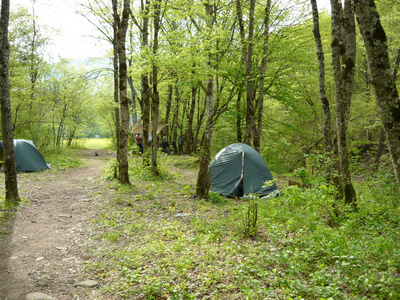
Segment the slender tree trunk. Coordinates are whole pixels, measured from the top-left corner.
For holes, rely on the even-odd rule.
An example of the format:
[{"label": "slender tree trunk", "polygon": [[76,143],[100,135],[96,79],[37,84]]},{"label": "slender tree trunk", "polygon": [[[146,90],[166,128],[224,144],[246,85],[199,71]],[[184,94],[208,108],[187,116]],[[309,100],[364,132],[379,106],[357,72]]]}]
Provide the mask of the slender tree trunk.
[{"label": "slender tree trunk", "polygon": [[236,103],[236,141],[239,143],[243,142],[242,141],[242,134],[241,130],[242,122],[241,101],[242,95],[242,89],[239,85],[238,92]]},{"label": "slender tree trunk", "polygon": [[[132,77],[130,76],[127,77],[128,80],[128,84],[131,91],[132,100],[130,103],[133,113],[131,114],[132,122],[133,127],[138,121],[137,116],[136,103],[136,99],[137,93],[134,87]],[[130,69],[131,64],[128,66]]]},{"label": "slender tree trunk", "polygon": [[[200,105],[201,99],[201,93],[202,89],[198,89],[197,102],[198,106],[197,104],[198,109],[197,114],[196,128],[194,138],[194,150],[195,154],[197,151],[197,147],[198,139],[200,134],[200,130],[201,126],[200,126],[203,122],[206,110],[206,104],[204,101],[204,105]],[[205,101],[206,101],[205,97],[204,100]]]},{"label": "slender tree trunk", "polygon": [[[153,79],[152,106],[152,135],[153,139],[152,144],[151,166],[152,174],[157,177],[159,173],[157,162],[158,148],[158,136],[157,132],[159,119],[159,107],[160,99],[159,101],[158,82],[158,67],[156,61],[153,65]],[[154,0],[153,9],[154,7],[154,16],[153,23],[154,27],[153,51],[153,55],[156,56],[158,51],[158,36],[160,28],[160,4],[159,0]]]},{"label": "slender tree trunk", "polygon": [[[332,148],[333,150],[332,136],[331,117],[330,104],[326,94],[325,85],[325,61],[322,43],[320,34],[319,25],[319,18],[317,4],[316,0],[311,0],[311,3],[313,15],[313,25],[314,23],[313,32],[314,36],[316,45],[316,50],[318,59],[319,71],[319,94],[324,114],[324,124],[323,128],[325,151],[327,156],[332,158]],[[326,170],[327,176],[326,175],[328,182],[332,179],[330,166],[327,166]]]},{"label": "slender tree trunk", "polygon": [[[118,28],[120,20],[118,12],[118,0],[112,0],[113,14],[113,38],[112,42],[113,48],[113,67],[114,71],[113,75],[114,83],[114,108],[115,130],[115,136],[117,148],[117,161],[120,156],[120,150],[118,146],[120,143],[119,139],[120,123],[120,116],[119,85],[119,73],[118,50]],[[114,171],[115,179],[118,179],[118,172]]]},{"label": "slender tree trunk", "polygon": [[168,124],[167,132],[168,132],[167,136],[169,137],[169,134],[171,134],[170,126],[169,121],[171,110],[171,106],[173,94],[173,85],[171,84],[169,84],[168,89],[168,95],[166,107],[166,113],[165,120],[166,124]]},{"label": "slender tree trunk", "polygon": [[352,5],[352,1],[346,0],[343,11],[340,3],[336,0],[332,0],[332,58],[335,82],[336,98],[336,129],[339,161],[341,182],[343,192],[346,204],[351,204],[355,205],[356,201],[356,193],[351,181],[351,176],[348,156],[347,139],[347,133],[350,110],[351,101],[353,89],[355,65],[356,51],[356,37],[354,13]]},{"label": "slender tree trunk", "polygon": [[195,86],[191,88],[191,102],[189,115],[188,119],[188,123],[186,139],[186,148],[185,153],[190,154],[193,150],[193,125],[194,117],[196,102],[197,90],[198,88],[199,87]]},{"label": "slender tree trunk", "polygon": [[263,45],[263,52],[261,64],[260,68],[259,79],[258,96],[256,106],[257,104],[257,124],[255,127],[255,133],[253,139],[253,146],[256,151],[260,152],[261,144],[261,140],[263,120],[263,115],[264,93],[264,80],[267,63],[267,59],[269,42],[269,19],[271,7],[271,0],[268,0],[265,9],[264,27],[263,38],[264,38]]},{"label": "slender tree trunk", "polygon": [[[149,149],[148,138],[149,134],[150,114],[151,93],[149,83],[148,73],[141,73],[142,91],[143,89],[142,98],[142,108],[143,130],[143,147],[145,153]],[[144,4],[141,1],[141,11],[143,15],[143,26],[141,31],[142,37],[141,46],[141,50],[143,53],[143,59],[146,60],[144,53],[149,43],[149,5],[150,5],[148,0],[146,0]],[[143,164],[147,166],[149,162],[145,154],[143,157]]]},{"label": "slender tree trunk", "polygon": [[374,0],[355,0],[355,7],[358,25],[363,38],[367,54],[369,70],[380,117],[385,131],[396,179],[399,188],[400,190],[400,100],[395,81],[391,71],[386,34],[381,24],[379,16],[375,4]]},{"label": "slender tree trunk", "polygon": [[[175,94],[175,109],[173,119],[172,140],[173,139],[177,144],[178,136],[178,127],[179,115],[179,111],[181,100],[179,90],[177,83],[174,88]],[[178,79],[175,81],[178,82]]]},{"label": "slender tree trunk", "polygon": [[[196,191],[196,197],[202,197],[208,195],[210,187],[210,183],[209,164],[211,160],[211,148],[213,132],[214,122],[214,82],[213,75],[209,73],[206,83],[205,91],[206,97],[206,124],[204,133],[203,138],[201,144],[201,148],[198,178],[197,182]],[[207,30],[210,35],[213,27],[213,22],[212,20],[215,12],[212,5],[208,3],[204,3],[206,12],[207,20]],[[213,54],[207,48],[208,52],[208,59],[207,63],[209,72],[211,73],[212,66],[213,62]]]},{"label": "slender tree trunk", "polygon": [[9,77],[9,48],[8,31],[10,7],[10,0],[2,0],[1,8],[0,31],[0,93],[1,115],[1,120],[3,143],[4,158],[6,201],[12,204],[18,203],[20,199],[18,191],[17,175],[13,136],[13,130],[11,118],[10,88]]},{"label": "slender tree trunk", "polygon": [[199,170],[196,191],[196,197],[202,197],[207,196],[210,188],[210,176],[208,167],[211,160],[211,149],[213,130],[213,109],[214,105],[213,92],[213,78],[210,74],[206,84],[206,125],[201,144],[201,148]]},{"label": "slender tree trunk", "polygon": [[251,146],[252,134],[255,127],[255,122],[254,93],[254,79],[252,74],[253,62],[253,48],[254,22],[255,0],[250,0],[249,20],[248,31],[249,29],[248,35],[246,40],[245,31],[243,17],[241,0],[236,0],[237,13],[241,38],[242,48],[242,57],[245,62],[246,78],[246,125],[245,138],[244,142]]},{"label": "slender tree trunk", "polygon": [[117,37],[118,41],[118,50],[119,72],[119,87],[120,109],[121,121],[118,136],[118,155],[117,159],[119,164],[118,180],[122,183],[129,184],[128,147],[129,123],[129,105],[127,81],[128,78],[127,73],[127,67],[126,50],[125,46],[126,42],[126,35],[128,26],[130,10],[130,0],[124,0],[122,18],[119,24]]}]

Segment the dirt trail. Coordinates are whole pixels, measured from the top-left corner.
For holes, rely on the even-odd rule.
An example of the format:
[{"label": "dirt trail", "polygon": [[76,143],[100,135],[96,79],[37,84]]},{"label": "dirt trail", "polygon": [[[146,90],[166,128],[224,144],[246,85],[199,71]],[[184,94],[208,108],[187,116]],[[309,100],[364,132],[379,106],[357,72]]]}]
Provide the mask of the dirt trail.
[{"label": "dirt trail", "polygon": [[[90,243],[91,235],[90,226],[90,219],[96,212],[103,193],[95,193],[104,189],[100,182],[101,171],[100,167],[105,165],[104,157],[111,157],[106,151],[86,150],[80,153],[86,160],[87,166],[66,171],[31,173],[19,174],[18,182],[21,196],[27,198],[31,204],[20,206],[15,216],[1,231],[7,230],[8,234],[0,234],[0,300],[23,300],[28,292],[42,292],[59,300],[86,299],[90,292],[87,288],[75,287],[77,282],[93,278],[82,278],[83,261],[88,259],[85,249]],[[4,191],[4,175],[2,175],[1,187]],[[95,151],[100,154],[95,157]]]}]

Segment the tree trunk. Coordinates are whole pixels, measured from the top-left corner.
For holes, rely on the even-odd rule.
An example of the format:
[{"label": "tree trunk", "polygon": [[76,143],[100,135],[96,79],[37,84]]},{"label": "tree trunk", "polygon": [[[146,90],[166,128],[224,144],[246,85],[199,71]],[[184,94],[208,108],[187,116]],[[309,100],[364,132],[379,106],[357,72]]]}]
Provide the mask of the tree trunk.
[{"label": "tree trunk", "polygon": [[[151,93],[149,83],[148,73],[141,73],[142,91],[143,89],[142,98],[142,108],[143,130],[143,147],[145,153],[149,148],[148,139],[149,133],[150,113],[150,109]],[[143,17],[143,26],[141,31],[142,37],[141,46],[141,50],[143,53],[143,59],[146,59],[144,53],[149,43],[148,39],[149,33],[149,2],[150,1],[146,0],[144,6],[141,0],[142,5],[141,10]],[[148,159],[145,154],[143,157],[143,164],[146,166],[150,165]]]},{"label": "tree trunk", "polygon": [[347,139],[347,133],[352,93],[353,89],[356,52],[356,37],[354,13],[351,3],[352,1],[346,0],[343,11],[340,3],[336,0],[332,0],[332,56],[332,61],[335,81],[336,101],[336,128],[341,184],[346,204],[356,204],[356,193],[351,181],[351,176],[348,156]]},{"label": "tree trunk", "polygon": [[[169,84],[168,89],[168,95],[166,107],[166,113],[165,120],[166,124],[169,124],[170,113],[171,111],[171,107],[173,95],[173,85],[171,84]],[[168,126],[167,129],[168,135],[167,133],[168,138],[170,133],[171,134],[170,126]]]},{"label": "tree trunk", "polygon": [[253,139],[253,143],[254,149],[260,153],[263,118],[264,91],[264,78],[267,64],[267,60],[269,41],[269,19],[271,7],[271,0],[268,0],[265,9],[264,26],[263,39],[264,37],[263,46],[263,52],[261,64],[260,69],[258,93],[257,104],[256,102],[257,108],[257,124],[255,127],[255,131]]},{"label": "tree trunk", "polygon": [[241,101],[242,95],[242,89],[239,85],[238,92],[236,103],[236,141],[239,143],[243,142],[242,141],[242,134],[241,130],[242,122]]},{"label": "tree trunk", "polygon": [[191,88],[191,101],[190,110],[188,118],[188,123],[186,139],[186,148],[185,153],[190,154],[193,150],[193,142],[192,142],[194,137],[193,134],[193,123],[195,110],[196,102],[197,90],[198,88],[199,87],[195,86]]},{"label": "tree trunk", "polygon": [[[181,100],[179,92],[179,88],[178,85],[176,84],[174,88],[175,93],[175,108],[173,117],[172,132],[172,138],[177,144],[178,136],[178,125],[179,115],[179,111]],[[178,82],[178,78],[176,81],[176,83]]]},{"label": "tree trunk", "polygon": [[252,74],[253,60],[253,48],[254,22],[255,0],[250,0],[249,21],[249,30],[247,39],[246,40],[243,18],[242,7],[241,0],[236,1],[238,19],[241,38],[242,48],[242,57],[245,63],[246,77],[246,85],[247,89],[246,96],[246,123],[245,138],[244,142],[251,146],[252,134],[255,127],[255,120],[254,95],[254,82]]},{"label": "tree trunk", "polygon": [[[319,94],[324,114],[324,124],[323,128],[325,151],[327,156],[332,158],[332,151],[333,147],[332,140],[331,113],[330,108],[330,104],[326,94],[325,85],[325,61],[322,43],[320,34],[319,25],[319,18],[317,4],[316,0],[311,0],[312,11],[313,15],[313,22],[314,26],[313,31],[314,36],[316,45],[316,50],[318,59],[319,71]],[[328,167],[327,165],[326,172],[327,181],[330,181],[332,178],[332,173],[329,165]]]},{"label": "tree trunk", "polygon": [[[205,91],[206,103],[206,124],[204,133],[203,138],[201,144],[199,170],[197,183],[196,190],[196,197],[202,197],[208,195],[210,187],[210,183],[209,164],[211,160],[211,148],[213,132],[214,122],[214,82],[213,75],[209,74],[206,83]],[[211,33],[213,25],[213,21],[212,20],[215,12],[212,5],[208,3],[204,3],[206,12],[207,20],[207,27],[208,33]],[[208,54],[208,59],[207,63],[210,74],[213,63],[213,55],[211,51],[207,48]]]},{"label": "tree trunk", "polygon": [[[119,70],[119,89],[120,111],[120,123],[118,135],[118,143],[117,147],[118,151],[117,155],[118,167],[118,180],[122,183],[129,184],[128,159],[128,145],[129,123],[129,105],[127,81],[127,64],[125,44],[126,42],[126,36],[128,25],[130,10],[130,0],[124,0],[122,18],[118,24],[117,39],[117,43]],[[120,18],[114,15],[114,20],[116,21]],[[114,3],[117,0],[113,0]]]},{"label": "tree trunk", "polygon": [[213,93],[213,78],[210,74],[206,84],[206,125],[201,144],[199,170],[196,191],[196,197],[202,197],[207,196],[210,188],[210,183],[209,164],[211,160],[211,149],[213,130],[213,109],[214,104]]},{"label": "tree trunk", "polygon": [[6,193],[5,198],[8,203],[15,204],[20,201],[18,190],[17,175],[13,136],[13,130],[11,118],[10,90],[9,79],[9,48],[8,31],[10,7],[10,0],[2,0],[1,8],[0,31],[0,93],[1,115],[1,120],[4,156],[5,180],[5,189]]},{"label": "tree trunk", "polygon": [[393,78],[390,66],[390,62],[386,34],[381,24],[374,0],[355,0],[355,7],[358,25],[365,44],[368,60],[368,65],[378,109],[386,136],[396,179],[399,188],[400,190],[400,101],[395,81]]},{"label": "tree trunk", "polygon": [[[152,79],[153,83],[152,102],[151,110],[152,112],[152,136],[153,140],[152,143],[151,166],[151,171],[154,176],[158,176],[159,172],[157,163],[158,149],[158,136],[157,132],[159,119],[159,107],[160,99],[159,101],[158,82],[158,68],[157,63],[153,63],[153,75]],[[153,23],[154,27],[153,51],[153,55],[157,56],[158,48],[158,36],[160,28],[160,3],[158,0],[154,0],[154,6],[153,4],[154,12]]]},{"label": "tree trunk", "polygon": [[[117,161],[120,156],[119,152],[120,150],[118,146],[120,143],[119,139],[120,123],[120,111],[119,107],[120,103],[119,98],[119,74],[118,51],[118,27],[120,21],[118,11],[118,0],[112,0],[113,14],[113,38],[112,42],[113,48],[113,65],[114,73],[113,71],[114,87],[114,105],[115,103],[114,110],[115,128],[117,151]],[[118,172],[113,172],[116,177],[115,179],[118,179]]]}]

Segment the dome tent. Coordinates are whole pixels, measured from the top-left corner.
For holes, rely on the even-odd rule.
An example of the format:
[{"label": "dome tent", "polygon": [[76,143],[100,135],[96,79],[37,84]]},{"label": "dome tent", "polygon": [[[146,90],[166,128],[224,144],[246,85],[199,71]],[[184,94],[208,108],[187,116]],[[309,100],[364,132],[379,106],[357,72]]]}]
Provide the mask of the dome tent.
[{"label": "dome tent", "polygon": [[266,163],[258,152],[249,145],[241,143],[235,143],[224,148],[214,157],[209,166],[211,178],[211,185],[210,190],[223,195],[234,197],[240,197],[254,193],[263,196],[278,190],[275,183],[267,187],[263,187],[266,181],[271,181],[273,178]]},{"label": "dome tent", "polygon": [[[15,157],[17,169],[18,172],[32,172],[41,171],[46,169],[50,169],[50,165],[46,163],[46,162],[40,153],[37,149],[33,141],[29,140],[19,139],[14,139]],[[3,141],[0,141],[0,158],[2,161],[4,156],[3,147]]]}]

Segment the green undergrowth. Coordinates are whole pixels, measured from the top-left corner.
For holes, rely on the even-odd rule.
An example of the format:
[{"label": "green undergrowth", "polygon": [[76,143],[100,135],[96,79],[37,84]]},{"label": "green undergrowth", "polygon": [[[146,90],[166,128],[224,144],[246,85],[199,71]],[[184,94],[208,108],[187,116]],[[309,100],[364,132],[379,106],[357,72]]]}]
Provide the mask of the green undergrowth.
[{"label": "green undergrowth", "polygon": [[[397,299],[400,292],[400,252],[399,225],[400,219],[399,196],[395,185],[385,176],[375,177],[357,185],[359,210],[355,211],[336,202],[334,188],[310,177],[307,188],[291,187],[279,187],[283,196],[272,199],[258,199],[254,201],[235,199],[227,199],[213,193],[206,199],[195,199],[193,195],[195,190],[197,171],[193,166],[197,159],[191,157],[161,156],[159,161],[161,176],[153,177],[147,168],[143,168],[139,156],[130,160],[131,186],[121,186],[109,180],[110,199],[102,208],[101,212],[93,221],[96,241],[100,246],[87,250],[95,260],[87,263],[87,270],[101,282],[101,288],[94,292],[96,299]],[[250,207],[257,215],[257,224],[253,224],[251,235],[247,230]]]},{"label": "green undergrowth", "polygon": [[47,163],[50,163],[51,169],[55,171],[84,166],[84,162],[82,160],[79,155],[76,154],[76,150],[68,148],[55,148],[50,150],[44,151],[42,154]]}]

